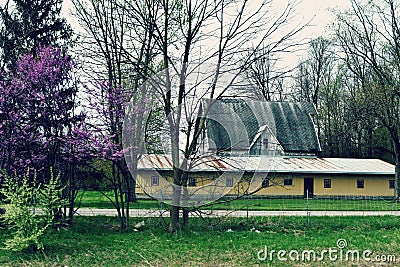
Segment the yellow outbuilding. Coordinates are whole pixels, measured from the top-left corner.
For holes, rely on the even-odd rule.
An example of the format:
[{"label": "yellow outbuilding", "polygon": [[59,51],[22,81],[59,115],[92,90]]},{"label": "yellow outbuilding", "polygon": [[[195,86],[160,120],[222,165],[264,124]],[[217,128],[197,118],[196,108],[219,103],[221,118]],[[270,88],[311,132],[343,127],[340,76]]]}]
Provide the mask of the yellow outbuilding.
[{"label": "yellow outbuilding", "polygon": [[[226,188],[226,194],[234,195],[243,194],[247,192],[256,195],[268,196],[301,197],[316,197],[320,198],[329,197],[379,197],[392,198],[394,194],[394,179],[395,169],[394,165],[378,159],[328,158],[311,157],[307,158],[289,157],[246,157],[210,157],[199,160],[192,164],[193,168],[187,171],[187,188],[198,190],[218,180],[220,181],[213,185],[217,190],[222,191]],[[172,184],[172,161],[167,155],[144,155],[139,162],[137,181],[140,187],[136,193],[144,193],[143,188],[150,194],[166,188]]]},{"label": "yellow outbuilding", "polygon": [[173,184],[173,163],[168,151],[161,155],[149,154],[142,156],[138,164],[137,185],[137,193],[146,193],[152,196],[165,199],[171,198],[173,187],[187,196],[196,195],[196,202],[203,194],[205,199],[216,199],[222,196],[231,195],[235,196],[247,194],[277,197],[353,197],[358,198],[367,197],[392,198],[394,194],[395,166],[379,159],[321,158],[322,151],[314,123],[316,110],[312,103],[298,102],[269,102],[228,98],[217,101],[204,100],[202,110],[209,110],[203,116],[207,118],[202,136],[199,140],[199,149],[191,153],[191,158],[186,160],[180,159],[177,168],[182,169],[180,179],[185,183],[183,189]]}]

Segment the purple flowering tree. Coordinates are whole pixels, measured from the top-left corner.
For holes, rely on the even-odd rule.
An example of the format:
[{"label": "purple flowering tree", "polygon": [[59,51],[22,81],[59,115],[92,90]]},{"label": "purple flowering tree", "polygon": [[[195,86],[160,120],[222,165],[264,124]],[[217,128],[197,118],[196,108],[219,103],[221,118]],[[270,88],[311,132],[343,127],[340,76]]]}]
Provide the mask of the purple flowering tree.
[{"label": "purple flowering tree", "polygon": [[[128,89],[121,86],[111,86],[108,81],[99,81],[94,83],[84,85],[86,93],[88,97],[86,101],[86,113],[88,114],[85,127],[75,129],[74,133],[82,139],[89,140],[89,154],[97,160],[91,165],[101,176],[107,180],[114,193],[114,197],[109,199],[116,208],[120,220],[121,228],[127,228],[129,225],[129,210],[130,202],[134,201],[135,180],[129,171],[124,155],[122,135],[125,111],[132,94]],[[149,108],[145,98],[135,106],[135,114],[142,114],[150,109]],[[145,133],[144,124],[141,133]]]},{"label": "purple flowering tree", "polygon": [[[56,175],[60,174],[63,184],[66,188],[65,195],[73,207],[76,191],[75,174],[70,170],[76,170],[76,165],[81,164],[78,159],[88,158],[83,155],[78,155],[85,150],[78,149],[77,137],[74,138],[73,130],[84,121],[84,114],[76,114],[77,100],[77,86],[73,81],[72,70],[74,65],[70,57],[60,49],[49,46],[40,46],[34,55],[26,54],[17,61],[15,71],[8,76],[2,75],[0,81],[0,168],[6,170],[9,175],[19,175],[26,173],[27,169],[36,171],[39,179],[46,181],[50,176],[52,170]],[[70,219],[72,219],[72,213],[69,213]]]}]

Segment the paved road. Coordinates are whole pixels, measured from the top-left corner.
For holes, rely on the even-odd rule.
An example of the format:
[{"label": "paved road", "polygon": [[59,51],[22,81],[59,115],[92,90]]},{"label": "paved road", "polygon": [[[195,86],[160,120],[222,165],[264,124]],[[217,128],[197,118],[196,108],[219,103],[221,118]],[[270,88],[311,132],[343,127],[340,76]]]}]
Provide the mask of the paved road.
[{"label": "paved road", "polygon": [[[239,211],[217,210],[202,210],[202,216],[211,217],[219,217],[223,216],[236,217],[242,217],[267,216],[307,216],[307,211],[245,211],[241,210]],[[400,216],[400,211],[309,211],[310,216],[383,216],[387,215],[396,216]],[[80,208],[77,212],[78,215],[85,216],[96,216],[100,215],[111,216],[117,216],[117,211],[114,209],[102,209],[84,208]],[[169,216],[169,211],[162,211],[162,213],[159,210],[133,209],[130,209],[130,217],[158,217],[162,214],[165,218]],[[191,213],[190,216],[193,217],[199,216],[199,214]]]}]

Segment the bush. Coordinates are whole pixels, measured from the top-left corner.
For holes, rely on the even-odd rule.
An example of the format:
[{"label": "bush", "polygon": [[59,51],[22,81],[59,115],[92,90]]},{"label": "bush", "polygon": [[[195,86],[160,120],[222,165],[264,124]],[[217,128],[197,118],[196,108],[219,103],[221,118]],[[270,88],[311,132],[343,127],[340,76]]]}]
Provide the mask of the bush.
[{"label": "bush", "polygon": [[55,213],[63,204],[60,198],[60,191],[62,190],[59,185],[59,175],[55,179],[52,174],[49,182],[45,184],[37,183],[36,174],[33,175],[33,181],[30,181],[28,173],[22,177],[12,177],[2,172],[4,179],[4,185],[0,192],[4,195],[5,211],[0,217],[11,230],[11,238],[6,240],[4,249],[15,251],[19,251],[30,248],[35,250],[43,250],[42,237],[47,228],[53,223]]}]

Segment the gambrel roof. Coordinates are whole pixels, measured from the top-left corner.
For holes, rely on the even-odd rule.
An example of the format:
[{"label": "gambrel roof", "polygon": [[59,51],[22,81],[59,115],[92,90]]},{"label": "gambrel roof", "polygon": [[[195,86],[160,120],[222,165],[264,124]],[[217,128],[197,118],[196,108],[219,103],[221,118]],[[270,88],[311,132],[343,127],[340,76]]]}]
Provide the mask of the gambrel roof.
[{"label": "gambrel roof", "polygon": [[[303,102],[270,102],[235,99],[223,99],[215,102],[211,107],[208,114],[207,135],[211,149],[221,150],[228,149],[233,146],[243,149],[249,149],[251,144],[254,143],[259,136],[260,129],[265,129],[266,125],[272,131],[283,149],[287,153],[312,153],[317,154],[321,149],[313,121],[313,116],[317,114],[313,103]],[[204,100],[203,105],[210,103],[210,100]],[[239,142],[242,145],[238,146]]]}]

